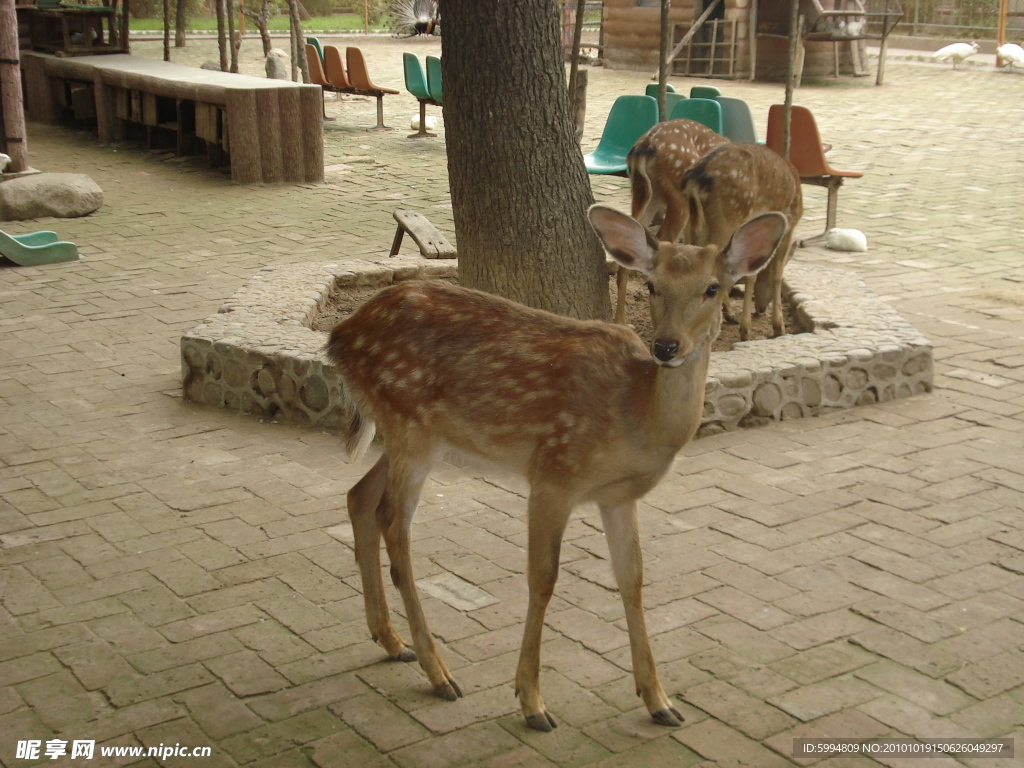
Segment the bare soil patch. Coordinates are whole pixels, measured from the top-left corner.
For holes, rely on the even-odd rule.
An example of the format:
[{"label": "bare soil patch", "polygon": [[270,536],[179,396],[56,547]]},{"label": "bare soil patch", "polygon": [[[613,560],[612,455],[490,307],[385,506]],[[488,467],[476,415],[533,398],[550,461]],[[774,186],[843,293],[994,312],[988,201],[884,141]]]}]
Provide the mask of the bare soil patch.
[{"label": "bare soil patch", "polygon": [[[350,315],[367,300],[379,291],[381,287],[349,287],[333,291],[319,313],[314,319],[311,326],[315,331],[330,332],[336,324]],[[633,272],[630,276],[627,292],[626,315],[627,323],[634,328],[645,343],[650,344],[653,331],[651,325],[646,280],[641,274]],[[713,346],[713,351],[728,351],[739,338],[739,327],[735,324],[723,323],[721,331]],[[770,313],[753,316],[750,341],[773,338]],[[783,306],[787,333],[804,332],[788,302],[784,300]],[[741,288],[736,288],[730,298],[733,315],[739,317],[742,310],[742,299]],[[616,289],[614,277],[609,279],[610,299],[614,308],[616,300]],[[459,283],[457,279],[440,278],[455,284]]]}]

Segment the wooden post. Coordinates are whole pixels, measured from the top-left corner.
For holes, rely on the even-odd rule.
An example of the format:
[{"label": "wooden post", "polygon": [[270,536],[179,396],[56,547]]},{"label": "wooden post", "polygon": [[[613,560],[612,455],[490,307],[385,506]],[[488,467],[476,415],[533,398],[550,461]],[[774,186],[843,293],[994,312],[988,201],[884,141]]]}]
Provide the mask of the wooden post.
[{"label": "wooden post", "polygon": [[790,132],[791,124],[791,116],[798,44],[801,31],[799,27],[799,0],[791,0],[791,11],[787,65],[787,73],[784,106],[783,133],[783,157],[788,161],[790,154],[791,136]]},{"label": "wooden post", "polygon": [[364,26],[364,33],[369,35],[369,0],[364,0],[363,4]]},{"label": "wooden post", "polygon": [[0,105],[2,109],[3,142],[4,150],[11,158],[6,172],[22,172],[28,169],[28,155],[21,81],[18,39],[18,26],[14,0],[0,0]]},{"label": "wooden post", "polygon": [[670,12],[671,0],[661,0],[661,24],[658,83],[658,106],[659,120],[664,121],[668,119],[667,108],[667,92],[668,58],[671,35]]},{"label": "wooden post", "polygon": [[571,58],[570,62],[569,89],[570,98],[573,98],[576,92],[576,83],[579,70],[579,57],[586,0],[576,0],[576,12],[571,50],[570,52]]},{"label": "wooden post", "polygon": [[758,0],[751,0],[750,5],[750,11],[748,27],[748,43],[750,62],[750,73],[749,80],[754,81],[756,74],[757,40],[757,30]]},{"label": "wooden post", "polygon": [[[1009,0],[1000,0],[998,8],[997,25],[997,49],[1006,43],[1006,32]],[[1003,63],[1001,57],[997,54],[995,63],[997,68],[1003,67]]]}]

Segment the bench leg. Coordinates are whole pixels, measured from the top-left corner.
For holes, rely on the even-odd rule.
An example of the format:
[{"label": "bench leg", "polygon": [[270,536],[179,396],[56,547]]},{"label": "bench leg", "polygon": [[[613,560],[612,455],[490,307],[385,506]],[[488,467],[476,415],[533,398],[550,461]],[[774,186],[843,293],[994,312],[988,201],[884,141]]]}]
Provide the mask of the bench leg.
[{"label": "bench leg", "polygon": [[396,256],[399,252],[405,232],[403,226],[399,223],[389,256]]},{"label": "bench leg", "polygon": [[436,137],[436,134],[427,132],[426,127],[426,102],[420,100],[420,125],[419,130],[417,133],[409,135],[409,138],[415,138]]}]

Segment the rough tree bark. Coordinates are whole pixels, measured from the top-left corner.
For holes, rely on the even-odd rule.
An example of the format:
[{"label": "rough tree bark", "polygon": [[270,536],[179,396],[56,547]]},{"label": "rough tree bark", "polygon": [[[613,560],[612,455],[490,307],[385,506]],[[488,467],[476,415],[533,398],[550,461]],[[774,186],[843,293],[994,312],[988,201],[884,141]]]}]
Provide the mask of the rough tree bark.
[{"label": "rough tree bark", "polygon": [[444,113],[451,191],[459,257],[460,279],[464,284],[558,313],[583,318],[610,317],[607,275],[602,250],[585,216],[593,197],[573,127],[560,38],[559,5],[551,0],[498,0],[484,4],[471,0],[445,0],[442,62],[445,100]]},{"label": "rough tree bark", "polygon": [[240,6],[240,10],[244,15],[253,20],[260,33],[263,47],[263,56],[266,57],[269,53],[272,47],[271,37],[269,33],[268,24],[272,11],[269,0],[262,0],[261,9],[259,13],[251,10],[244,5]]},{"label": "rough tree bark", "polygon": [[174,44],[177,49],[186,47],[187,6],[187,0],[177,0],[175,14],[175,42]]},{"label": "rough tree bark", "polygon": [[7,168],[7,172],[21,172],[28,169],[28,154],[22,96],[22,88],[19,59],[18,26],[14,0],[0,0],[0,108],[0,127],[3,139],[0,146],[10,157],[11,161]]}]

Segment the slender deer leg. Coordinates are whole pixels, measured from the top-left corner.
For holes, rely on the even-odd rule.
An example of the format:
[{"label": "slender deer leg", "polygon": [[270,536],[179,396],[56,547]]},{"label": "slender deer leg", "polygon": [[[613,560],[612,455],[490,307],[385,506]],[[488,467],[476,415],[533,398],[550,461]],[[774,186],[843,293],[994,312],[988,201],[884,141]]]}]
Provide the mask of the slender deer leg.
[{"label": "slender deer leg", "polygon": [[531,492],[528,507],[528,566],[527,570],[529,601],[520,656],[516,676],[516,694],[520,700],[521,708],[529,726],[540,731],[548,732],[558,725],[545,709],[539,683],[541,638],[545,613],[558,577],[561,540],[573,506],[559,494],[539,493],[535,487]]},{"label": "slender deer leg", "polygon": [[742,312],[740,320],[739,336],[740,340],[747,340],[750,334],[752,310],[754,301],[755,283],[754,278],[749,278],[745,279]]},{"label": "slender deer leg", "polygon": [[353,528],[356,560],[361,572],[367,621],[372,637],[394,658],[404,661],[414,661],[416,656],[394,629],[391,623],[381,575],[380,550],[381,531],[377,519],[377,510],[383,496],[388,476],[388,458],[386,454],[381,456],[371,469],[348,493],[348,512]]},{"label": "slender deer leg", "polygon": [[669,205],[665,210],[665,216],[658,230],[657,235],[658,240],[666,242],[675,243],[686,226],[689,215],[689,211],[678,205]]},{"label": "slender deer leg", "polygon": [[615,317],[615,323],[625,324],[625,312],[629,271],[624,266],[619,266],[617,273],[617,299]]},{"label": "slender deer leg", "polygon": [[392,467],[379,509],[379,518],[391,564],[391,576],[402,597],[413,640],[415,654],[439,697],[453,701],[463,694],[439,655],[419,600],[413,572],[410,543],[410,527],[423,485],[433,462],[433,456],[428,454],[416,460],[405,455],[401,467]]},{"label": "slender deer leg", "polygon": [[643,566],[639,538],[636,501],[622,504],[600,506],[606,539],[608,543],[614,572],[621,595],[626,615],[637,694],[642,697],[654,720],[663,725],[680,726],[684,718],[670,703],[658,678],[646,628],[642,599]]}]

